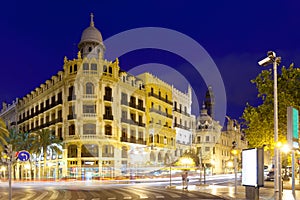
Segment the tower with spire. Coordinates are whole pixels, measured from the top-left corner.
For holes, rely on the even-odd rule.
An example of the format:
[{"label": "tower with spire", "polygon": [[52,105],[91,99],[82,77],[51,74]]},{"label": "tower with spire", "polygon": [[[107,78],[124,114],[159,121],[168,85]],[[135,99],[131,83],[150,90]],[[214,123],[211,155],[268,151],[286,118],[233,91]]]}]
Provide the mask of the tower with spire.
[{"label": "tower with spire", "polygon": [[214,102],[215,104],[214,94],[212,88],[212,86],[208,86],[208,89],[205,96],[205,107],[207,110],[208,115],[212,117],[214,120]]}]

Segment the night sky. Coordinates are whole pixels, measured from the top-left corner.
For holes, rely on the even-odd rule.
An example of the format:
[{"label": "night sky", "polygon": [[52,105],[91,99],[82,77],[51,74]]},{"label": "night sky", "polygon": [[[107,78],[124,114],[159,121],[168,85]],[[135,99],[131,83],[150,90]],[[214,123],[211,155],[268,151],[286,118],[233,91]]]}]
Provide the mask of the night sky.
[{"label": "night sky", "polygon": [[[114,35],[127,30],[144,27],[161,27],[177,31],[197,41],[207,52],[216,64],[224,82],[227,99],[227,115],[237,119],[241,116],[247,101],[253,105],[258,105],[257,90],[250,80],[255,78],[262,68],[258,66],[257,62],[266,56],[267,51],[272,50],[282,57],[282,65],[289,66],[293,61],[298,68],[300,64],[300,1],[227,1],[98,1],[94,0],[80,1],[64,1],[52,0],[50,1],[7,1],[1,3],[0,21],[1,29],[1,55],[0,102],[5,101],[9,103],[17,97],[21,98],[62,69],[64,56],[73,59],[77,54],[77,47],[82,31],[90,24],[90,12],[94,13],[94,19],[95,25],[100,31],[104,40]],[[125,54],[119,58],[121,67],[126,70],[148,63],[160,63],[180,71],[190,82],[201,105],[205,95],[206,87],[201,77],[193,76],[194,74],[186,60],[170,52],[154,49],[142,49]],[[199,111],[193,110],[194,115]]]}]

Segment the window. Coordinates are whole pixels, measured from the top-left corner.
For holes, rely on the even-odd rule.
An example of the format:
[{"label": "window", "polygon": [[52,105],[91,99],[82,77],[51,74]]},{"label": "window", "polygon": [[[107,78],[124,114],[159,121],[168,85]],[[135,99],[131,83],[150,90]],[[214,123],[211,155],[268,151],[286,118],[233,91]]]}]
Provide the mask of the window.
[{"label": "window", "polygon": [[75,125],[73,124],[69,126],[69,135],[75,135]]},{"label": "window", "polygon": [[77,156],[77,146],[75,145],[71,145],[69,146],[68,147],[68,158],[76,158]]},{"label": "window", "polygon": [[111,145],[104,145],[102,148],[102,157],[114,157],[114,147]]},{"label": "window", "polygon": [[122,158],[127,158],[128,156],[127,151],[128,151],[127,147],[123,146],[125,147],[122,147],[122,151],[121,155],[122,153]]},{"label": "window", "polygon": [[110,97],[112,96],[112,89],[109,87],[105,87],[105,96]]},{"label": "window", "polygon": [[75,114],[75,106],[73,105],[71,106],[69,106],[69,115],[71,115]]},{"label": "window", "polygon": [[70,86],[69,89],[69,96],[73,96],[75,93],[74,86]]},{"label": "window", "polygon": [[143,108],[143,100],[139,99],[138,100],[138,106],[139,108]]},{"label": "window", "polygon": [[127,119],[127,111],[122,110],[122,119]]},{"label": "window", "polygon": [[143,132],[141,131],[139,131],[138,134],[138,139],[139,139],[143,140],[144,136]]},{"label": "window", "polygon": [[89,47],[88,50],[90,53],[92,51],[92,47]]},{"label": "window", "polygon": [[127,94],[122,92],[121,95],[121,104],[127,105],[127,100],[128,102],[127,95]]},{"label": "window", "polygon": [[109,74],[112,74],[112,67],[109,67]]},{"label": "window", "polygon": [[127,128],[123,127],[122,130],[122,138],[127,138],[128,137]]},{"label": "window", "polygon": [[105,116],[111,116],[112,114],[112,108],[109,106],[105,106]]},{"label": "window", "polygon": [[206,136],[205,141],[208,142],[209,142],[210,139],[209,136]]},{"label": "window", "polygon": [[83,63],[83,70],[89,70],[89,64],[87,63]]},{"label": "window", "polygon": [[63,140],[62,133],[62,128],[60,128],[62,127],[58,128],[58,138],[61,140]]},{"label": "window", "polygon": [[210,147],[205,147],[205,151],[210,151]]},{"label": "window", "polygon": [[96,105],[83,105],[83,113],[96,113]]},{"label": "window", "polygon": [[96,124],[92,124],[90,123],[88,124],[84,124],[83,127],[83,134],[96,134]]},{"label": "window", "polygon": [[75,64],[74,67],[74,72],[77,72],[77,64]]},{"label": "window", "polygon": [[92,63],[91,66],[91,70],[97,71],[97,64],[96,63]]},{"label": "window", "polygon": [[201,141],[201,136],[198,136],[197,138],[197,142],[200,143]]},{"label": "window", "polygon": [[87,83],[86,84],[86,94],[94,94],[94,87],[93,83],[89,82]]},{"label": "window", "polygon": [[111,125],[105,125],[105,135],[107,135],[111,136],[112,134],[112,129]]},{"label": "window", "polygon": [[84,144],[86,145],[82,145],[81,152],[81,157],[98,157],[98,145],[92,144]]},{"label": "window", "polygon": [[72,66],[70,66],[70,73],[72,73]]}]

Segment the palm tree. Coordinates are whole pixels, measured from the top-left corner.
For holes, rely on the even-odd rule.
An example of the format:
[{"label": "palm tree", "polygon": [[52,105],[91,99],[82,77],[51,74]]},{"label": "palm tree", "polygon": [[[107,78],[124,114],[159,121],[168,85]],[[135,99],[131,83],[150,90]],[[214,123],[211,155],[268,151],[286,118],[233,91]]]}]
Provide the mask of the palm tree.
[{"label": "palm tree", "polygon": [[54,152],[59,153],[62,151],[61,147],[62,141],[57,137],[56,137],[54,133],[48,129],[43,129],[36,132],[32,133],[34,137],[33,146],[33,151],[37,153],[39,156],[42,154],[44,159],[44,165],[42,173],[43,178],[44,177],[46,177],[46,169],[45,171],[47,164],[47,154],[51,152]]},{"label": "palm tree", "polygon": [[7,145],[8,143],[7,141],[9,137],[9,131],[7,130],[5,122],[0,118],[0,143],[1,141],[0,145],[1,143],[0,147],[0,151],[3,151],[4,149],[4,145]]}]

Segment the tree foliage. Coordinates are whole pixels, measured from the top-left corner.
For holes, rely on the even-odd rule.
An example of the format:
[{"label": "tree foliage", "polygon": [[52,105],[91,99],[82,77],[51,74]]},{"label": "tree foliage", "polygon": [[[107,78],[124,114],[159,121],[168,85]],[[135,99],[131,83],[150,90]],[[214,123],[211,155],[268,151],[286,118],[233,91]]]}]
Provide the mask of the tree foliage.
[{"label": "tree foliage", "polygon": [[9,132],[6,127],[6,125],[2,119],[0,119],[0,151],[3,151],[4,149],[4,145],[8,144],[7,143],[7,140],[9,136]]},{"label": "tree foliage", "polygon": [[[258,97],[262,99],[262,104],[256,107],[251,105],[247,104],[242,117],[245,128],[246,137],[249,143],[249,147],[261,147],[264,145],[270,149],[274,149],[274,91],[273,70],[264,70],[254,79],[250,81],[255,84],[258,90]],[[300,111],[300,68],[295,68],[292,63],[288,68],[282,67],[277,76],[278,87],[277,91],[278,97],[278,140],[282,142],[286,142],[287,126],[287,107],[292,106]]]}]

